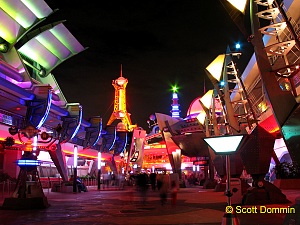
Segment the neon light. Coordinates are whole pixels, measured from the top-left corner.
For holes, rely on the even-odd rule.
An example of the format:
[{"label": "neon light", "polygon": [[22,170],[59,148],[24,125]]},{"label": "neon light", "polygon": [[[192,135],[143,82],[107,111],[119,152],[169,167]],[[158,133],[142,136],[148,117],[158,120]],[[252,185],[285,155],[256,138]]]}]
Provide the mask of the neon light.
[{"label": "neon light", "polygon": [[172,90],[173,92],[177,92],[178,91],[178,87],[175,85],[176,86],[172,86]]},{"label": "neon light", "polygon": [[172,87],[173,92],[172,97],[171,111],[170,111],[173,118],[179,118],[180,116],[180,112],[181,112],[179,108],[180,104],[178,104],[178,94],[176,92],[178,88],[175,86]]},{"label": "neon light", "polygon": [[22,159],[21,159],[19,160],[17,160],[17,164],[20,166],[37,166],[41,164],[39,160]]},{"label": "neon light", "polygon": [[46,111],[44,115],[41,119],[38,125],[37,124],[37,129],[41,128],[44,123],[46,120],[49,114],[51,106],[52,100],[51,102],[52,98],[52,92],[49,92],[48,98],[47,107]]},{"label": "neon light", "polygon": [[99,150],[98,155],[98,164],[97,162],[98,169],[101,169],[101,153]]},{"label": "neon light", "polygon": [[74,145],[74,156],[73,154],[74,158],[74,167],[77,168],[78,162],[78,146],[76,145]]},{"label": "neon light", "polygon": [[79,121],[75,130],[72,136],[71,135],[71,139],[73,139],[79,130],[80,127],[82,122],[82,106],[79,105],[80,110],[79,111]]}]

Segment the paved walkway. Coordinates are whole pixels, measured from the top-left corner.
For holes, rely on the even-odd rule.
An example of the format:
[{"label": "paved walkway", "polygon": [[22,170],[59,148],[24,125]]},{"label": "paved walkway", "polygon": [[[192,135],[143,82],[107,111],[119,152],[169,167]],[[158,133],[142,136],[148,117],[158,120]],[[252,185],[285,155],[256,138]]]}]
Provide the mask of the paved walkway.
[{"label": "paved walkway", "polygon": [[[94,225],[121,225],[125,224],[136,225],[146,224],[155,225],[175,224],[182,225],[220,225],[223,217],[226,205],[226,198],[222,192],[215,192],[212,190],[205,190],[200,187],[188,188],[183,188],[178,192],[177,206],[172,206],[169,199],[166,205],[161,206],[158,192],[148,191],[146,204],[141,204],[139,193],[133,191],[133,189],[128,187],[124,190],[112,189],[113,188],[99,191],[94,187],[89,187],[89,191],[80,193],[62,193],[45,190],[45,194],[51,206],[49,208],[36,210],[0,210],[0,225],[7,225],[85,225],[89,224]],[[272,213],[253,213],[251,214],[236,214],[239,220],[241,225],[282,225],[285,214]],[[287,207],[294,204],[296,196],[299,196],[300,190],[283,191],[292,203],[280,205],[268,205],[268,207]],[[0,203],[2,207],[4,199],[0,197]]]}]

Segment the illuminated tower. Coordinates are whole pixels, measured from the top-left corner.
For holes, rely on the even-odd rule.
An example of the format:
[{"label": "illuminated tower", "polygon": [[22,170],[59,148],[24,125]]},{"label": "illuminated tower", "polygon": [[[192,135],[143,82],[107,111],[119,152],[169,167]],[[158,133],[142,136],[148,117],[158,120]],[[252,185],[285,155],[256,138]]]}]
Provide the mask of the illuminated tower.
[{"label": "illuminated tower", "polygon": [[175,86],[173,87],[172,88],[173,93],[172,98],[172,102],[171,106],[172,108],[170,112],[171,112],[171,116],[174,118],[180,118],[180,112],[181,112],[179,108],[180,104],[178,104],[178,93],[177,95],[178,88]]},{"label": "illuminated tower", "polygon": [[130,113],[127,112],[126,105],[126,88],[128,81],[127,79],[122,76],[122,66],[121,64],[120,77],[117,79],[112,81],[112,85],[114,86],[115,90],[114,104],[114,108],[113,112],[110,117],[107,124],[108,125],[113,124],[111,123],[117,119],[120,119],[124,125],[126,130],[126,131],[130,131],[137,125],[132,125],[132,123],[130,117]]}]

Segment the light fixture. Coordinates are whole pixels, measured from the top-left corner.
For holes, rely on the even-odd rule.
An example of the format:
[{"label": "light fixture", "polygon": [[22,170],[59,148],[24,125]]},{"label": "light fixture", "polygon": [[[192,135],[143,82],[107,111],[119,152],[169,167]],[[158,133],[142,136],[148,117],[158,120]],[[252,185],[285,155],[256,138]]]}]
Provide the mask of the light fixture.
[{"label": "light fixture", "polygon": [[236,152],[239,148],[245,135],[241,134],[237,135],[227,135],[221,136],[207,137],[202,139],[212,148],[215,153],[221,155],[225,155],[226,159],[226,178],[227,176],[226,189],[227,202],[228,206],[227,206],[223,217],[222,224],[223,225],[229,225],[227,224],[236,225],[240,224],[235,214],[233,209],[232,211],[231,201],[231,197],[233,194],[231,190],[230,184],[231,180],[230,165],[230,154],[232,154]]},{"label": "light fixture", "polygon": [[78,162],[78,146],[76,145],[74,145],[74,155],[73,153],[74,161],[74,168],[77,168]]},{"label": "light fixture", "polygon": [[212,103],[212,99],[214,91],[215,90],[210,90],[206,92],[205,95],[200,98],[201,103],[202,101],[203,106],[207,107],[206,108],[206,109],[210,109]]},{"label": "light fixture", "polygon": [[21,167],[36,166],[38,166],[42,163],[38,160],[30,159],[19,159],[21,160],[17,160],[17,164]]},{"label": "light fixture", "polygon": [[97,168],[100,169],[101,169],[101,153],[99,150],[98,155],[98,159]]},{"label": "light fixture", "polygon": [[220,80],[222,74],[223,66],[225,58],[225,54],[222,54],[218,56],[206,67],[206,69],[217,81],[221,81]]},{"label": "light fixture", "polygon": [[242,142],[242,138],[243,139],[245,135],[241,134],[237,134],[239,135],[227,135],[219,136],[207,137],[203,139],[213,150],[216,154],[226,155],[235,153]]},{"label": "light fixture", "polygon": [[200,124],[204,125],[206,116],[207,116],[209,108],[210,109],[211,108],[213,96],[214,90],[210,90],[206,92],[205,95],[200,98],[200,103],[203,109],[196,117]]},{"label": "light fixture", "polygon": [[41,68],[38,73],[40,77],[44,78],[45,77],[47,76],[46,70],[43,68]]},{"label": "light fixture", "polygon": [[98,190],[100,190],[101,180],[101,153],[102,152],[98,151],[98,160],[97,165],[98,169],[97,182],[97,186]]},{"label": "light fixture", "polygon": [[77,193],[77,181],[76,183],[77,177],[77,173],[78,157],[78,146],[76,145],[74,145],[74,149],[73,156],[74,158],[73,167],[74,165],[73,170],[73,193]]},{"label": "light fixture", "polygon": [[247,1],[248,0],[226,0],[231,4],[237,9],[243,13],[245,13],[245,9]]},{"label": "light fixture", "polygon": [[5,43],[1,43],[0,46],[0,52],[5,53],[7,53],[9,48],[8,44],[4,42]]},{"label": "light fixture", "polygon": [[206,116],[206,113],[203,109],[197,116],[198,117],[196,117],[200,124],[204,125]]}]

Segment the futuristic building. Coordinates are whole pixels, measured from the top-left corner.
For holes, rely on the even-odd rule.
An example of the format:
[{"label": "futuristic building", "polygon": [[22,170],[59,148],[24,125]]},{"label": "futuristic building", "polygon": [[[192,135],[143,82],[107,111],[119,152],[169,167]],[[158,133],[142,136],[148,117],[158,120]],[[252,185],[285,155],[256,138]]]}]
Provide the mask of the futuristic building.
[{"label": "futuristic building", "polygon": [[[116,136],[116,128],[112,126],[102,130],[102,121],[100,117],[96,116],[86,120],[82,118],[82,106],[78,103],[69,103],[65,98],[52,72],[58,66],[66,60],[78,54],[86,49],[79,42],[69,31],[62,22],[49,23],[47,19],[54,12],[43,0],[32,3],[21,1],[7,1],[0,4],[0,19],[3,23],[0,28],[0,111],[1,118],[0,125],[1,144],[0,149],[0,171],[4,171],[12,177],[17,177],[20,169],[15,164],[16,160],[22,158],[22,151],[27,149],[31,151],[35,149],[33,154],[38,155],[47,152],[63,180],[68,180],[68,175],[66,158],[72,158],[74,146],[78,146],[78,156],[90,159],[97,159],[97,151],[104,151],[103,158],[108,158],[112,154],[107,151],[113,148]],[[119,151],[119,146],[114,146],[115,151]],[[32,137],[39,137],[34,142]],[[93,162],[89,167],[93,168]]]},{"label": "futuristic building", "polygon": [[[245,23],[247,13],[242,13],[237,10],[227,1],[221,1],[242,32],[248,35],[248,39],[254,47],[254,53],[243,73],[239,75],[238,64],[238,59],[241,53],[232,51],[228,48],[224,49],[224,53],[216,57],[212,63],[207,66],[206,72],[214,87],[214,91],[209,94],[211,100],[205,103],[205,95],[198,99],[202,109],[198,112],[190,110],[190,115],[183,120],[177,122],[164,116],[157,116],[160,129],[170,134],[170,138],[179,146],[183,154],[191,154],[190,150],[195,149],[193,153],[200,157],[210,156],[219,174],[224,174],[224,162],[221,157],[216,157],[206,149],[205,143],[200,143],[201,137],[225,135],[244,134],[248,137],[237,154],[231,156],[232,165],[231,170],[234,175],[239,176],[244,168],[251,174],[255,181],[261,181],[269,170],[271,159],[278,164],[283,153],[289,153],[294,166],[300,165],[299,150],[299,79],[300,74],[299,65],[300,48],[299,43],[299,1],[293,1],[236,1],[244,4],[241,11],[245,11],[250,9],[251,33],[247,33],[249,29]],[[286,151],[279,151],[275,144],[279,142],[285,143],[280,147]]]},{"label": "futuristic building", "polygon": [[[144,147],[144,140],[150,140],[143,131],[135,130],[126,107],[126,87],[128,80],[122,75],[112,83],[115,90],[114,110],[107,126],[103,127],[101,118],[96,116],[86,120],[82,118],[83,107],[78,103],[69,103],[65,98],[52,72],[61,63],[86,49],[69,31],[62,22],[47,24],[47,19],[54,11],[42,0],[30,4],[26,1],[6,1],[0,4],[0,19],[1,23],[0,34],[0,171],[4,171],[13,177],[18,177],[20,169],[14,162],[25,157],[22,152],[30,152],[31,158],[47,152],[50,156],[62,180],[67,180],[69,174],[66,157],[74,161],[74,146],[78,151],[78,156],[89,159],[89,172],[95,171],[98,151],[112,169],[116,171],[115,158],[123,152],[128,142],[127,131],[135,131],[134,137],[141,139],[131,142],[127,160],[136,161],[140,166],[143,160],[141,157],[149,146]],[[153,132],[152,137],[163,137],[165,142],[156,145],[160,155],[167,156],[174,172],[180,172],[180,164],[177,159],[182,155],[194,158],[211,167],[211,162],[215,160],[214,165],[222,174],[223,162],[214,156],[202,139],[207,136],[242,133],[249,134],[248,139],[238,157],[233,159],[233,174],[240,175],[244,165],[248,172],[259,180],[267,172],[272,158],[276,163],[284,152],[277,153],[273,143],[281,142],[295,164],[300,164],[299,143],[299,87],[300,81],[299,58],[300,54],[299,37],[299,1],[286,0],[283,5],[277,1],[251,1],[244,10],[250,7],[257,13],[251,13],[252,29],[249,39],[253,45],[255,53],[250,60],[243,74],[239,74],[237,57],[240,53],[233,52],[228,48],[207,67],[206,71],[215,88],[194,101],[185,119],[176,118],[156,113],[157,123],[162,133]],[[245,14],[237,12],[227,1],[222,1],[244,33],[248,30],[239,22],[244,20]],[[173,98],[174,113],[179,117],[178,95]],[[125,127],[118,127],[111,124],[119,118]],[[260,26],[259,20],[267,20],[267,26]],[[199,105],[199,112],[192,106]],[[169,153],[162,152],[167,149]],[[225,85],[219,84],[223,81]]]}]

